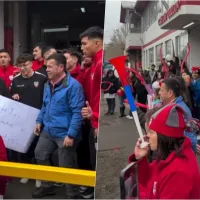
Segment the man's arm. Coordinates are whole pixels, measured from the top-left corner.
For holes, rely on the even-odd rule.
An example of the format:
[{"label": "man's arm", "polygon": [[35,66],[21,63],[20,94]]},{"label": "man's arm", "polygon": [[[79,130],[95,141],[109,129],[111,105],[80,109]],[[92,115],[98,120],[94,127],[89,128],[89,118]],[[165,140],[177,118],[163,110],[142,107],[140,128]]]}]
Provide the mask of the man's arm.
[{"label": "man's arm", "polygon": [[73,85],[70,90],[68,94],[68,103],[70,108],[72,112],[72,117],[70,125],[68,131],[67,135],[72,137],[75,138],[77,137],[81,130],[82,122],[83,118],[82,117],[81,111],[85,104],[85,100],[83,90],[80,84],[77,82],[78,83],[73,83]]}]

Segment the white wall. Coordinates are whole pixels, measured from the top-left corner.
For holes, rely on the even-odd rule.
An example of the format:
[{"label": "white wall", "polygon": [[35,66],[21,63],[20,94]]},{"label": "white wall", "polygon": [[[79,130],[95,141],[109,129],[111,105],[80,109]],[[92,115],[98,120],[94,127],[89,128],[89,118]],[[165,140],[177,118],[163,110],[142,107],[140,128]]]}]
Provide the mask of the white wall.
[{"label": "white wall", "polygon": [[191,67],[194,66],[200,66],[200,55],[199,51],[200,47],[200,30],[194,30],[190,32],[189,35],[189,42],[191,50],[190,57],[190,63]]},{"label": "white wall", "polygon": [[2,1],[0,1],[0,49],[4,48],[4,2]]},{"label": "white wall", "polygon": [[141,33],[129,33],[126,39],[126,43],[125,48],[126,49],[130,46],[142,46],[143,45],[142,42],[142,37]]}]

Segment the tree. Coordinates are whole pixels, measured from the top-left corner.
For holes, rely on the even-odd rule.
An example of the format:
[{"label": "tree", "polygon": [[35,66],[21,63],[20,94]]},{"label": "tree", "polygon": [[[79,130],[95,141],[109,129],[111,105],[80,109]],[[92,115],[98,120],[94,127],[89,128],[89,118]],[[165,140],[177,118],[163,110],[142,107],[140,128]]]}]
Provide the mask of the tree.
[{"label": "tree", "polygon": [[112,46],[116,46],[120,45],[125,48],[126,40],[127,34],[128,36],[128,31],[125,26],[124,24],[123,26],[122,26],[119,28],[114,30],[113,35],[111,36],[109,45]]},{"label": "tree", "polygon": [[120,28],[116,29],[113,31],[113,35],[111,36],[110,41],[108,44],[104,45],[105,53],[104,51],[105,59],[107,59],[111,58],[122,55],[124,54],[124,52],[126,44],[126,39],[128,34],[128,30],[126,29],[125,25],[122,25]]}]

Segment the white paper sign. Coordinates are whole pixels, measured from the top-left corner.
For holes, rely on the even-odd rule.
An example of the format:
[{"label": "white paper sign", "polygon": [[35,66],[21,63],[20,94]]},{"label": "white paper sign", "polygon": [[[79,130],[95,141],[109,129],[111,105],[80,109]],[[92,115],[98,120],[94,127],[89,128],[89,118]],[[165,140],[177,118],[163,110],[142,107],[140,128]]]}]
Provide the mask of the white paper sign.
[{"label": "white paper sign", "polygon": [[26,153],[28,150],[34,138],[33,130],[35,126],[37,117],[39,113],[39,110],[10,99],[0,96],[0,134],[2,137],[5,144],[6,148],[22,153]]}]

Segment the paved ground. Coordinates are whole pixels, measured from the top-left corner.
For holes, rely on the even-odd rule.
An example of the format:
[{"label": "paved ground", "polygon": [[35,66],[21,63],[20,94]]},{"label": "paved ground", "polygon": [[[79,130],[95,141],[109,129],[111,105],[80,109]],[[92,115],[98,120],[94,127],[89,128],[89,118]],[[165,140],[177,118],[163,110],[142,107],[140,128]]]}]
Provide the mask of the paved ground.
[{"label": "paved ground", "polygon": [[96,191],[96,199],[120,199],[119,180],[119,176],[120,172],[127,164],[128,157],[133,150],[135,144],[138,137],[135,125],[133,120],[129,120],[125,118],[119,118],[118,107],[118,102],[117,105],[116,112],[115,116],[103,116],[106,111],[106,103],[102,98],[101,105],[101,114],[100,129],[98,143],[98,149],[99,149],[97,157],[97,168]]}]

